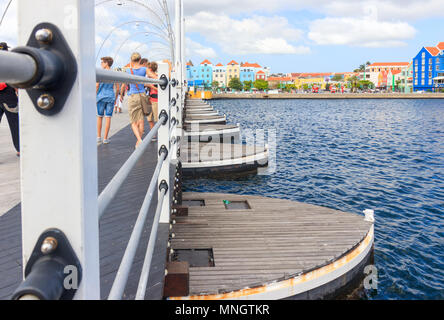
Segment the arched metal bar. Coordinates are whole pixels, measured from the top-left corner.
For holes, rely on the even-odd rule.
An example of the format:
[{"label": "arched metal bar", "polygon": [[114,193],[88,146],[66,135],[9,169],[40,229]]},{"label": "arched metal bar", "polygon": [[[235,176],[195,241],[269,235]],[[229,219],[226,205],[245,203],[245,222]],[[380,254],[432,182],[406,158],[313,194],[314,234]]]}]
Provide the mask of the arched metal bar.
[{"label": "arched metal bar", "polygon": [[7,5],[0,21],[0,26],[1,26],[4,19],[13,0],[10,0]]},{"label": "arched metal bar", "polygon": [[[163,27],[168,28],[168,27],[158,14],[158,13],[146,5],[138,1],[134,0],[124,0],[127,1],[143,7],[152,13],[159,21],[163,26]],[[109,2],[116,1],[114,0],[104,0],[95,4],[96,7]]]},{"label": "arched metal bar", "polygon": [[[151,26],[156,26],[147,21],[141,20],[133,20],[135,21],[131,21],[123,23],[117,26],[111,30],[105,38],[100,47],[97,53],[96,60],[97,61],[101,51],[102,50],[105,43],[111,36],[114,32],[123,26],[134,23],[142,23],[147,24]],[[146,32],[148,32],[147,30]]]},{"label": "arched metal bar", "polygon": [[153,35],[158,36],[159,34],[154,32],[144,31],[142,33],[142,31],[133,34],[126,38],[119,47],[114,56],[115,61],[116,60],[119,54],[121,49],[123,48],[124,44],[132,38],[138,35],[144,34],[149,35]]}]

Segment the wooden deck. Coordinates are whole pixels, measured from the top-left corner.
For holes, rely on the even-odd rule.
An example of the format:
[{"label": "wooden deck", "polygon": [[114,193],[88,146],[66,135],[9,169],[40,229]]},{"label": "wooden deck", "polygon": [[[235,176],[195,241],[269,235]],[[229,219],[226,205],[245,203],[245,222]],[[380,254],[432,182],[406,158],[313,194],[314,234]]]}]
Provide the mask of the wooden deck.
[{"label": "wooden deck", "polygon": [[[150,179],[154,171],[157,161],[157,146],[152,144],[141,159],[116,197],[100,222],[100,253],[101,275],[101,294],[103,300],[107,298],[135,222],[147,190]],[[18,205],[0,217],[0,299],[9,299],[22,280],[21,233],[21,222],[20,205]],[[99,190],[103,189],[134,150],[135,141],[129,125],[113,136],[111,144],[98,146],[99,179]],[[158,236],[152,264],[146,299],[161,299],[163,294],[163,287],[167,245],[169,233],[169,224],[160,224],[158,232]],[[124,299],[134,299],[151,229],[151,225],[157,203],[157,195],[155,195],[132,270],[125,293]]]},{"label": "wooden deck", "polygon": [[[183,193],[184,205],[191,200],[204,200],[206,206],[190,206],[187,217],[177,217],[173,230],[175,237],[172,241],[172,248],[176,251],[194,249],[212,249],[214,260],[214,266],[190,266],[190,278],[189,282],[190,296],[197,298],[207,295],[223,294],[249,288],[261,287],[272,282],[281,281],[328,265],[348,253],[367,237],[372,228],[372,223],[364,221],[364,216],[352,214],[317,206],[291,201],[250,196],[215,194]],[[243,209],[227,210],[223,201],[246,201],[252,209]]]}]

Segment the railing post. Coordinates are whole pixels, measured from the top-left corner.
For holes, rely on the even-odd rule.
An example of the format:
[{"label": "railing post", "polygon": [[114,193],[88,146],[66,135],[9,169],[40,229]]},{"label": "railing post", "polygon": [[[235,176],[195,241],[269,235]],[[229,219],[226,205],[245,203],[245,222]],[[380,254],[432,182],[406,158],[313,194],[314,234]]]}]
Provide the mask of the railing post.
[{"label": "railing post", "polygon": [[73,288],[78,285],[75,299],[100,299],[99,237],[97,195],[98,186],[97,175],[97,157],[95,111],[95,32],[94,1],[64,0],[53,1],[49,4],[48,0],[19,0],[18,6],[19,43],[24,46],[31,37],[36,38],[32,31],[37,25],[44,22],[52,24],[58,27],[75,57],[77,68],[77,78],[60,112],[54,115],[45,115],[38,111],[24,89],[20,91],[21,174],[22,214],[23,266],[27,265],[40,236],[48,229],[57,229],[63,232],[80,261],[82,278],[79,284],[74,276],[81,270],[70,270],[66,277],[71,276],[71,284]]},{"label": "railing post", "polygon": [[175,80],[175,85],[171,87],[171,102],[172,104],[170,109],[171,115],[171,135],[170,139],[171,143],[171,150],[172,150],[170,159],[173,161],[177,161],[177,148],[179,141],[177,133],[178,131],[177,126],[178,128],[178,113],[180,101],[180,97],[178,95],[178,87],[180,84],[178,80],[178,72],[173,72],[171,76],[172,79]]},{"label": "railing post", "polygon": [[[164,149],[168,151],[168,156],[162,166],[159,177],[158,185],[160,187],[163,182],[167,182],[168,189],[164,198],[161,198],[159,193],[159,201],[163,201],[162,211],[161,212],[160,223],[170,223],[170,204],[171,198],[170,171],[171,147],[171,138],[169,134],[170,132],[171,116],[169,111],[170,101],[170,83],[166,88],[159,87],[158,104],[159,102],[159,116],[163,113],[168,114],[168,119],[160,128],[158,134],[158,147],[159,153]],[[158,73],[160,77],[168,77],[169,73],[169,66],[165,63],[160,63]]]}]

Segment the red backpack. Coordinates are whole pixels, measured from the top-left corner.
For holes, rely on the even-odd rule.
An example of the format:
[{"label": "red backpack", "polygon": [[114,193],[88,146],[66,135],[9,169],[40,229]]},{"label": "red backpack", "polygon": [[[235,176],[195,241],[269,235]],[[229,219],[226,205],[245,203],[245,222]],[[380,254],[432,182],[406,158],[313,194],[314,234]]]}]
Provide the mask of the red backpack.
[{"label": "red backpack", "polygon": [[0,91],[2,91],[7,87],[6,83],[0,83]]}]

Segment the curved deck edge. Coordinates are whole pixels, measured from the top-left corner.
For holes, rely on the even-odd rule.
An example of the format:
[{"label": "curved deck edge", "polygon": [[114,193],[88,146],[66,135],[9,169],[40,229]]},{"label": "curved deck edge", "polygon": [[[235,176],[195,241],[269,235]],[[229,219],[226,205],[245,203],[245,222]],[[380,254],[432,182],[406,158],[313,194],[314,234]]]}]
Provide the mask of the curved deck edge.
[{"label": "curved deck edge", "polygon": [[265,166],[268,164],[268,160],[269,154],[268,150],[264,151],[250,156],[232,159],[220,160],[211,161],[193,162],[182,162],[182,169],[192,169],[208,167],[208,168],[232,166],[237,165],[253,165],[256,167],[261,166]]},{"label": "curved deck edge", "polygon": [[[374,224],[365,238],[353,249],[338,259],[322,267],[302,274],[287,280],[273,282],[260,287],[248,288],[228,293],[208,295],[196,295],[184,297],[169,297],[168,300],[273,300],[288,299],[321,288],[351,273],[356,273],[357,269],[362,268],[362,264],[368,260],[372,252],[374,241]],[[345,286],[341,285],[337,289]]]}]

